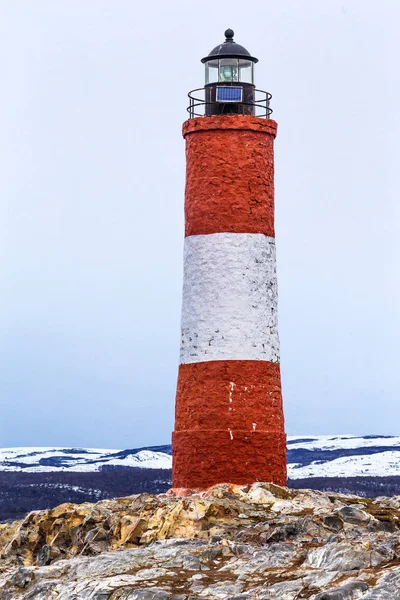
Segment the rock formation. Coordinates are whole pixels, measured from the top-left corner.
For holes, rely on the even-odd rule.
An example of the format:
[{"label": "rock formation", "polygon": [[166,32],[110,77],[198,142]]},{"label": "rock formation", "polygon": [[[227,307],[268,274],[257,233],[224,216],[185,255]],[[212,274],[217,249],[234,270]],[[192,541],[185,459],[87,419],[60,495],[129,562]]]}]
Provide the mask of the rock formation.
[{"label": "rock formation", "polygon": [[370,499],[306,490],[291,490],[270,484],[257,483],[244,486],[218,485],[203,493],[193,493],[185,497],[141,495],[80,505],[64,504],[52,510],[31,512],[21,521],[0,525],[0,600],[179,600],[202,598],[241,600],[298,600],[304,598],[315,600],[393,600],[400,598],[400,497]]}]

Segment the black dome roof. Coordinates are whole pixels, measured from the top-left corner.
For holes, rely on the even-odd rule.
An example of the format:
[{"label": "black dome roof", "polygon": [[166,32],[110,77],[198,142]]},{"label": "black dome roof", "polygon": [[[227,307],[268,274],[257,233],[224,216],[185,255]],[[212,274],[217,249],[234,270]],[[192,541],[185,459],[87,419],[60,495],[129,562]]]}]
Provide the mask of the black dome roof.
[{"label": "black dome roof", "polygon": [[225,32],[225,42],[217,46],[210,52],[208,56],[200,60],[204,63],[210,60],[218,58],[247,58],[255,63],[259,60],[256,58],[251,56],[248,50],[239,44],[236,43],[233,38],[234,36],[234,31],[231,29],[227,29]]}]

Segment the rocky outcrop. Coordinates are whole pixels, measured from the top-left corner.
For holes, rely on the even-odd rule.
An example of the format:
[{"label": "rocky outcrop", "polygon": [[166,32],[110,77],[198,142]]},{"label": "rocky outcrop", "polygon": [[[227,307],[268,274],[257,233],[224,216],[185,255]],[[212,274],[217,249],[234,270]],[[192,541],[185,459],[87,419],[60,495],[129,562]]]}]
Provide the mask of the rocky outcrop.
[{"label": "rocky outcrop", "polygon": [[317,600],[393,600],[400,598],[400,497],[369,499],[305,490],[291,490],[270,484],[258,483],[251,486],[218,485],[203,493],[195,493],[182,497],[146,494],[82,505],[64,504],[52,510],[32,512],[22,521],[0,525],[0,598],[27,600],[180,600],[199,598],[246,600],[298,600],[302,598]]}]

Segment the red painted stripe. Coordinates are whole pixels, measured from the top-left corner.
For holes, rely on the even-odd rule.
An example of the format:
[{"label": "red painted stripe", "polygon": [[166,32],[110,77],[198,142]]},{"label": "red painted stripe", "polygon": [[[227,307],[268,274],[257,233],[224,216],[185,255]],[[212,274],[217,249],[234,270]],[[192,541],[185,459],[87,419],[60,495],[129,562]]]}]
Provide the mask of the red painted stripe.
[{"label": "red painted stripe", "polygon": [[[206,487],[220,482],[243,483],[265,480],[284,485],[286,481],[285,439],[279,364],[263,361],[237,361],[233,360],[180,364],[179,371],[176,404],[176,415],[173,448],[173,486],[189,488]],[[196,467],[191,466],[191,461],[195,461]]]},{"label": "red painted stripe", "polygon": [[273,143],[276,133],[277,125],[275,121],[245,116],[214,116],[190,120],[184,124],[183,131],[186,144],[185,236],[226,232],[245,233],[261,233],[274,237],[274,170]]},{"label": "red painted stripe", "polygon": [[256,360],[241,361],[237,360],[220,361],[181,364],[179,368],[176,402],[175,430],[233,429],[253,431],[253,423],[256,423],[256,430],[273,431],[283,430],[283,419],[280,368],[279,363]]},{"label": "red painted stripe", "polygon": [[272,482],[279,485],[286,485],[286,439],[284,434],[274,434],[262,432],[234,432],[232,440],[228,431],[210,430],[206,431],[175,431],[172,438],[173,444],[173,488],[200,489],[206,489],[219,483],[251,484],[257,481]]}]

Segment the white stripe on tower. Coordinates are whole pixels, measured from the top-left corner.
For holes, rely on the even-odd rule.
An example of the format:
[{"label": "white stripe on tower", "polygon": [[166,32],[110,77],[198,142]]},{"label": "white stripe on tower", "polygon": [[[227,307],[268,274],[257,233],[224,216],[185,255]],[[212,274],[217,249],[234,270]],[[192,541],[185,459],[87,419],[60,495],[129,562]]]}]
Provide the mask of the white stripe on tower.
[{"label": "white stripe on tower", "polygon": [[279,341],[277,325],[277,290],[275,244],[274,238],[261,234],[235,233],[216,233],[205,235],[193,235],[185,238],[184,263],[184,278],[182,316],[181,364],[218,360],[259,360],[279,362]]}]

